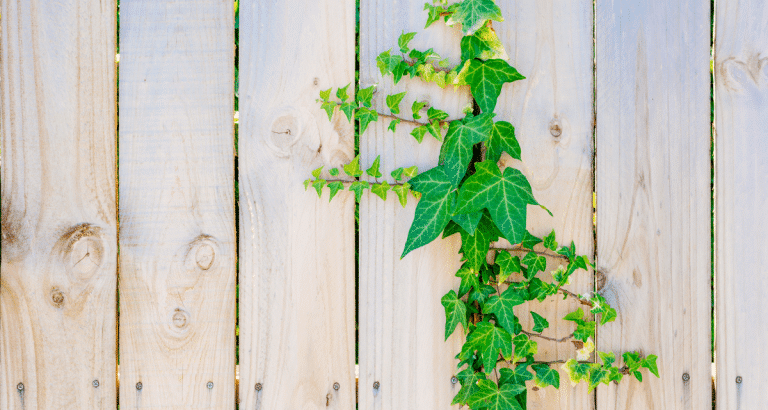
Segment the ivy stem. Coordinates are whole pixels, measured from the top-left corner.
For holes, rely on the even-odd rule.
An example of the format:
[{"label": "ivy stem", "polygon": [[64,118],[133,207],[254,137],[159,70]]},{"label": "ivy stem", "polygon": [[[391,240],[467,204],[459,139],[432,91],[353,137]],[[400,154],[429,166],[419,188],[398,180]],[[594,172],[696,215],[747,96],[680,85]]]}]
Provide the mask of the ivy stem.
[{"label": "ivy stem", "polygon": [[594,307],[594,305],[591,301],[583,299],[578,295],[563,288],[559,288],[560,292],[565,295],[576,299],[582,304],[590,307]]},{"label": "ivy stem", "polygon": [[542,339],[560,343],[565,342],[572,338],[574,336],[574,332],[569,335],[559,339],[545,336],[539,333],[535,333],[529,332],[522,330],[522,333],[525,334],[530,337],[536,337]]},{"label": "ivy stem", "polygon": [[[388,114],[384,114],[379,112],[376,113],[381,117],[400,120],[401,123],[407,123],[419,126],[423,126],[431,124],[418,121],[400,117],[395,115]],[[451,121],[440,121],[440,125],[449,124],[450,124]]]},{"label": "ivy stem", "polygon": [[562,259],[569,261],[569,257],[555,253],[543,251],[538,251],[530,249],[517,245],[509,247],[505,246],[493,246],[490,248],[491,250],[512,251],[535,252],[534,253],[541,256],[557,258]]},{"label": "ivy stem", "polygon": [[[327,179],[325,180],[327,183],[336,182],[341,182],[345,187],[349,187],[354,183],[359,181],[356,180],[351,180],[353,181],[348,180],[334,179]],[[401,186],[405,184],[404,182],[391,183],[387,183],[391,186]],[[317,180],[311,180],[311,183],[313,183]],[[372,183],[379,183],[377,182],[369,182]]]}]

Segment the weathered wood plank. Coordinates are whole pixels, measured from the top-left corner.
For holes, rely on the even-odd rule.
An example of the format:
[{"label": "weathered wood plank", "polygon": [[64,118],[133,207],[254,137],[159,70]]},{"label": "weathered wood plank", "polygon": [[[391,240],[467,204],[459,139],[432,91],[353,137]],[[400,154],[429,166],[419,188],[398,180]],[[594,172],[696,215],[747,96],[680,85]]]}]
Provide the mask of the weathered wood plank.
[{"label": "weathered wood plank", "polygon": [[768,233],[768,218],[764,212],[768,203],[768,134],[765,127],[768,114],[768,5],[761,1],[737,0],[720,0],[717,4],[717,26],[715,55],[717,155],[716,162],[717,302],[717,395],[717,406],[721,409],[753,409],[766,407],[766,395],[768,355],[764,346],[768,335],[768,303],[765,298],[768,287],[768,280],[763,272],[768,260],[768,247],[764,238]]},{"label": "weathered wood plank", "polygon": [[337,115],[331,123],[316,102],[320,90],[345,85],[354,81],[355,36],[355,3],[351,0],[311,0],[288,2],[269,2],[245,0],[240,2],[240,130],[239,137],[240,219],[240,409],[353,409],[355,404],[354,339],[354,246],[354,196],[349,192],[341,192],[329,203],[328,189],[319,200],[313,188],[306,192],[302,183],[319,166],[339,166],[354,158],[354,128],[343,115]]},{"label": "weathered wood plank", "polygon": [[121,5],[120,140],[120,355],[120,406],[126,408],[234,408],[235,300],[235,253],[233,113],[233,8],[231,2],[217,0],[171,1],[124,0]]},{"label": "weathered wood plank", "polygon": [[49,4],[37,1],[22,2],[3,0],[0,4],[2,23],[0,66],[0,131],[2,135],[2,273],[0,288],[0,409],[47,409],[62,408],[99,409],[114,408],[116,400],[116,360],[115,293],[117,281],[117,230],[115,146],[115,4],[93,0],[68,0]]},{"label": "weathered wood plank", "polygon": [[[496,120],[505,120],[513,124],[522,149],[522,163],[505,154],[502,163],[522,170],[530,180],[536,199],[554,213],[554,218],[539,207],[529,207],[528,230],[541,238],[554,229],[559,243],[567,245],[574,241],[578,252],[592,257],[594,248],[592,199],[593,123],[592,0],[547,1],[537,0],[515,1],[507,0],[498,2],[504,14],[505,22],[494,23],[494,27],[506,49],[511,62],[527,79],[504,86],[496,111]],[[543,335],[560,338],[571,334],[576,327],[571,323],[562,321],[562,317],[581,306],[575,300],[552,297],[542,303],[535,302],[519,306],[516,310],[524,328],[530,331],[533,325],[530,308],[546,317],[551,325]],[[588,409],[594,407],[594,396],[588,393],[586,384],[571,387],[565,374],[561,372],[561,389],[550,387],[529,393],[529,408],[568,409]],[[575,347],[571,342],[559,343],[537,339],[539,352],[535,359],[542,361],[566,360],[575,356]],[[566,288],[582,294],[593,290],[593,274],[580,271]],[[551,258],[548,263],[551,272],[562,262]],[[546,280],[551,281],[551,275],[539,274]]]},{"label": "weathered wood plank", "polygon": [[[403,409],[407,408],[446,409],[461,385],[451,383],[452,376],[457,372],[455,355],[460,351],[463,341],[459,330],[448,341],[444,340],[445,315],[439,299],[450,290],[459,288],[454,275],[460,264],[458,236],[435,242],[400,259],[414,213],[416,201],[412,196],[404,210],[392,192],[386,202],[367,192],[360,203],[360,386],[359,407],[364,410]],[[467,87],[456,92],[451,86],[443,90],[433,84],[425,84],[419,79],[404,79],[394,87],[391,77],[382,79],[375,62],[376,55],[390,48],[397,50],[397,39],[402,32],[418,32],[410,46],[421,51],[431,48],[454,64],[458,64],[460,33],[459,28],[448,28],[442,21],[423,29],[427,16],[422,2],[401,2],[390,0],[361,2],[360,23],[360,72],[361,88],[378,83],[373,106],[381,112],[388,112],[385,102],[386,95],[408,91],[400,107],[407,119],[414,100],[424,101],[449,113],[451,119],[460,118],[462,109],[471,104]],[[381,154],[383,176],[392,184],[390,172],[398,167],[416,165],[423,172],[437,165],[440,143],[428,134],[420,146],[410,134],[414,125],[401,122],[395,134],[387,130],[389,120],[382,118],[379,122],[372,124],[360,140],[361,163],[367,167]]]},{"label": "weathered wood plank", "polygon": [[606,282],[601,291],[618,312],[618,319],[598,330],[598,350],[617,352],[639,350],[643,355],[657,354],[660,379],[646,373],[642,384],[630,377],[618,385],[598,386],[597,409],[703,409],[711,406],[710,357],[710,232],[709,16],[710,2],[703,0],[664,1],[664,0],[622,2],[598,1],[596,7],[597,170],[596,175],[597,215],[597,270],[605,274]]}]

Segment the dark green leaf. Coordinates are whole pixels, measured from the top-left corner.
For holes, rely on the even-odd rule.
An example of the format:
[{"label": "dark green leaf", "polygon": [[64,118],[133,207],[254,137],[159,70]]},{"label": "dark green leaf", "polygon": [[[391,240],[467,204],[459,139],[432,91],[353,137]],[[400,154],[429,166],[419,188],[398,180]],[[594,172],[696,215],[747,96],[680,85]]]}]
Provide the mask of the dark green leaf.
[{"label": "dark green leaf", "polygon": [[451,289],[447,294],[442,297],[441,302],[445,309],[446,318],[445,331],[445,339],[447,340],[454,331],[457,325],[461,323],[464,329],[467,330],[467,311],[465,303],[458,298],[456,293]]},{"label": "dark green leaf", "polygon": [[518,395],[526,391],[525,385],[504,384],[500,388],[493,381],[485,379],[477,382],[479,390],[469,397],[468,404],[472,409],[505,410],[523,410],[517,398]]},{"label": "dark green leaf", "polygon": [[535,332],[540,333],[544,330],[549,327],[549,324],[547,320],[542,316],[535,312],[532,311],[530,312],[533,318],[534,322],[534,326],[532,330]]},{"label": "dark green leaf", "polygon": [[484,213],[479,211],[469,214],[457,214],[452,217],[452,220],[455,222],[470,235],[474,235],[477,227]]},{"label": "dark green leaf", "polygon": [[500,22],[504,20],[500,8],[495,4],[493,0],[463,0],[458,6],[453,14],[448,18],[447,25],[453,25],[457,23],[462,24],[462,30],[465,35],[471,34],[482,28],[487,20],[492,20]]},{"label": "dark green leaf", "polygon": [[535,355],[537,352],[537,343],[529,338],[526,334],[519,334],[514,337],[513,342],[515,347],[513,361],[516,362],[523,360],[527,357]]},{"label": "dark green leaf", "polygon": [[464,75],[464,79],[470,86],[471,92],[478,105],[483,113],[489,113],[494,111],[503,83],[512,82],[524,79],[516,70],[505,61],[500,59],[493,59],[486,61],[482,61],[477,59],[469,60],[469,64]]},{"label": "dark green leaf", "polygon": [[452,185],[457,186],[466,173],[468,165],[472,158],[473,154],[473,145],[483,141],[487,138],[493,123],[492,120],[494,114],[489,113],[458,121],[453,121],[450,125],[440,152],[440,162],[448,175],[449,175]]},{"label": "dark green leaf", "polygon": [[461,297],[470,292],[473,288],[476,289],[480,287],[479,281],[479,277],[477,271],[467,267],[463,267],[454,275],[461,279],[458,296]]},{"label": "dark green leaf", "polygon": [[496,289],[492,286],[484,284],[480,284],[480,287],[472,290],[468,297],[468,303],[477,302],[483,305],[487,301],[489,296],[496,293]]},{"label": "dark green leaf", "polygon": [[526,279],[530,279],[534,277],[539,271],[545,271],[546,267],[546,259],[544,256],[538,255],[534,252],[528,252],[521,262],[526,265],[527,269],[526,275]]},{"label": "dark green leaf", "polygon": [[486,144],[487,150],[486,159],[497,162],[500,160],[502,152],[507,152],[512,158],[521,160],[521,148],[515,136],[515,132],[514,128],[509,122],[503,121],[498,121],[493,124],[490,136]]},{"label": "dark green leaf", "polygon": [[498,283],[502,283],[508,279],[512,274],[521,272],[521,262],[518,256],[512,256],[509,252],[501,251],[497,256],[495,262],[500,268],[500,274],[498,279]]},{"label": "dark green leaf", "polygon": [[558,371],[552,368],[547,364],[535,364],[531,367],[536,373],[535,381],[538,387],[542,387],[553,386],[558,390],[560,386],[560,376]]},{"label": "dark green leaf", "polygon": [[479,352],[481,358],[485,373],[490,373],[495,367],[500,351],[503,357],[507,358],[512,356],[512,339],[510,334],[503,329],[487,322],[479,322],[476,327],[469,335],[465,344],[471,349]]},{"label": "dark green leaf", "polygon": [[340,109],[345,115],[347,118],[350,123],[353,119],[354,114],[355,106],[352,102],[346,102],[341,104]]},{"label": "dark green leaf", "polygon": [[459,404],[462,405],[466,404],[470,396],[479,390],[477,383],[481,380],[486,380],[486,375],[482,372],[476,372],[470,368],[466,368],[456,375],[461,385],[461,389],[454,398],[451,405]]},{"label": "dark green leaf", "polygon": [[462,62],[476,58],[484,60],[495,59],[507,60],[508,57],[501,42],[498,38],[494,30],[490,26],[485,25],[472,35],[464,36],[461,40],[460,44],[462,52],[461,56]]},{"label": "dark green leaf", "polygon": [[555,286],[541,280],[541,279],[534,277],[529,281],[528,290],[528,300],[536,299],[542,301],[547,297],[556,293],[557,293],[557,289]]},{"label": "dark green leaf", "polygon": [[533,374],[527,370],[527,369],[531,362],[524,362],[515,366],[514,370],[509,368],[503,368],[499,369],[500,376],[499,379],[499,385],[503,385],[508,383],[515,384],[524,385],[525,382],[534,378]]},{"label": "dark green leaf", "polygon": [[580,340],[585,343],[589,337],[594,337],[595,331],[596,322],[590,321],[580,321],[582,322],[577,321],[577,327],[573,335],[574,339]]},{"label": "dark green leaf", "polygon": [[526,249],[533,250],[536,245],[542,242],[542,240],[534,235],[530,234],[530,232],[526,231],[521,242],[521,246]]},{"label": "dark green leaf", "polygon": [[656,355],[648,355],[641,363],[641,367],[647,368],[650,372],[658,378],[659,376],[658,368],[656,363],[657,357]]},{"label": "dark green leaf", "polygon": [[514,307],[525,302],[524,298],[520,296],[519,290],[510,287],[498,296],[491,297],[483,306],[483,313],[487,314],[491,313],[496,316],[498,324],[511,334],[518,333],[515,324]]},{"label": "dark green leaf", "polygon": [[338,176],[339,174],[339,169],[334,167],[335,168],[333,168],[329,170],[329,174],[332,176]]},{"label": "dark green leaf", "polygon": [[[456,196],[456,192],[450,191],[441,196],[439,195],[431,196],[423,195],[416,208],[414,220],[410,228],[404,249],[401,259],[413,250],[425,245],[431,242],[438,237],[450,220],[455,208]],[[413,181],[417,178],[411,179],[411,184],[415,187]]]},{"label": "dark green leaf", "polygon": [[409,181],[414,191],[422,193],[426,197],[444,197],[448,192],[453,191],[453,187],[449,181],[448,177],[441,167],[435,167],[416,176]]}]

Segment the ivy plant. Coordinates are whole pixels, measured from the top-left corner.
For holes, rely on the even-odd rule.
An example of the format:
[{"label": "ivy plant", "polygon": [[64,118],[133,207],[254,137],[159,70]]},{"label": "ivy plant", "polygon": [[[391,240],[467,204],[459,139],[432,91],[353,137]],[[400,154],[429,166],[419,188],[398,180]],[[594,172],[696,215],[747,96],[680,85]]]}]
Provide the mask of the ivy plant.
[{"label": "ivy plant", "polygon": [[[521,151],[512,123],[496,119],[495,108],[503,86],[526,78],[509,64],[507,55],[491,24],[503,21],[502,12],[493,0],[464,0],[450,5],[444,0],[425,4],[428,26],[439,23],[462,28],[460,63],[454,67],[432,50],[411,49],[409,43],[418,33],[402,33],[395,48],[383,52],[375,59],[381,74],[396,83],[407,76],[442,86],[468,87],[473,99],[473,107],[463,118],[450,120],[448,113],[416,100],[409,109],[401,106],[405,93],[386,96],[386,108],[373,106],[374,86],[360,89],[354,97],[349,97],[348,86],[321,91],[318,101],[330,120],[336,114],[358,122],[360,136],[372,122],[387,117],[392,132],[403,122],[414,125],[411,135],[420,143],[428,135],[442,142],[438,165],[421,173],[415,166],[399,168],[390,173],[395,183],[360,181],[364,173],[376,180],[382,177],[380,156],[365,170],[358,157],[341,169],[333,168],[327,172],[332,177],[345,173],[354,182],[321,179],[323,167],[316,169],[304,187],[313,187],[320,196],[327,187],[330,201],[343,188],[353,192],[358,202],[366,189],[385,200],[391,190],[405,208],[409,195],[419,199],[401,258],[438,238],[459,234],[461,242],[462,265],[455,275],[459,280],[459,290],[451,290],[440,299],[445,311],[445,339],[460,329],[466,341],[458,355],[456,378],[462,385],[452,402],[474,409],[518,410],[527,408],[527,386],[560,388],[561,380],[556,363],[568,376],[572,384],[587,382],[590,391],[601,383],[619,382],[628,374],[642,382],[642,368],[659,377],[655,355],[642,356],[637,352],[625,352],[619,361],[613,352],[595,352],[595,327],[615,320],[617,313],[600,293],[576,294],[566,289],[572,275],[595,267],[587,256],[577,254],[575,244],[559,245],[554,231],[540,239],[526,230],[528,206],[540,206],[525,175],[517,168],[498,166],[503,153],[521,161]],[[528,302],[559,296],[576,299],[588,312],[581,307],[562,318],[575,326],[573,333],[559,340],[542,334],[550,325],[546,318],[531,310],[532,329],[523,329],[515,308]],[[554,363],[536,362],[537,339],[576,344],[576,357]],[[547,267],[548,257],[561,263],[550,273]],[[501,238],[513,245],[503,250],[494,246]]]}]

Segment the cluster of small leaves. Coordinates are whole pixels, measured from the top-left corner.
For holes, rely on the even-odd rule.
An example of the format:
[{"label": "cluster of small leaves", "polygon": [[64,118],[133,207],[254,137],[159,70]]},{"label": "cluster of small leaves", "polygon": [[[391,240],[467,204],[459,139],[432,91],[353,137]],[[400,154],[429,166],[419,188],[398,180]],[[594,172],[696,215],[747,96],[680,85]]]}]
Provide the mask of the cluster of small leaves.
[{"label": "cluster of small leaves", "polygon": [[[418,174],[400,168],[391,174],[396,180],[405,175],[412,178],[398,186],[416,193],[419,199],[401,258],[442,236],[461,235],[462,264],[456,275],[460,281],[458,290],[451,290],[440,299],[446,314],[445,337],[449,338],[460,325],[467,339],[457,357],[460,388],[452,403],[466,405],[471,409],[520,410],[527,407],[527,381],[541,388],[548,386],[560,387],[560,372],[549,363],[537,363],[538,340],[574,343],[578,355],[561,365],[572,383],[587,382],[591,390],[601,383],[619,382],[627,374],[642,380],[641,367],[658,376],[655,355],[644,357],[635,352],[624,353],[622,367],[616,366],[615,353],[595,352],[595,329],[616,319],[617,313],[600,294],[579,295],[565,289],[574,274],[595,268],[587,256],[577,254],[575,244],[559,246],[554,231],[541,239],[526,230],[528,206],[540,206],[525,175],[515,167],[500,168],[499,161],[504,153],[521,161],[521,151],[512,123],[496,120],[494,110],[504,84],[524,79],[507,61],[507,55],[492,27],[492,21],[503,21],[502,12],[493,0],[465,0],[449,5],[443,0],[424,5],[428,15],[427,27],[441,20],[448,25],[459,25],[462,31],[460,63],[452,68],[431,49],[424,52],[408,48],[416,33],[403,33],[398,40],[400,55],[388,49],[376,59],[382,76],[391,75],[395,84],[406,74],[442,85],[468,86],[477,108],[460,119],[448,120],[448,114],[433,107],[428,108],[426,123],[417,123],[426,104],[415,101],[410,111],[417,125],[412,134],[420,143],[427,132],[442,143],[437,166]],[[541,302],[558,294],[590,307],[588,315],[581,307],[563,317],[575,327],[571,335],[558,339],[541,334],[551,326],[548,318],[529,310],[531,329],[524,329],[518,314],[525,310],[517,307],[529,302]],[[330,89],[320,94],[329,119],[338,105],[351,121],[355,107],[362,118],[360,132],[379,116],[371,106],[372,90],[353,104],[347,102],[346,87],[336,92],[340,102],[329,101]],[[391,131],[400,123],[400,105],[406,93],[386,96]],[[343,170],[354,179],[362,176],[358,157]],[[312,173],[316,180],[306,180],[321,193],[326,181],[319,178],[322,168]],[[384,199],[390,186],[383,181],[370,190]],[[381,176],[378,157],[367,172],[373,179]],[[497,249],[492,245],[503,239],[513,245],[512,249]],[[548,269],[548,259],[562,262],[553,271]],[[352,185],[369,186],[368,182],[356,180]],[[483,160],[476,160],[476,152],[484,152]],[[601,362],[590,361],[596,354]]]}]

